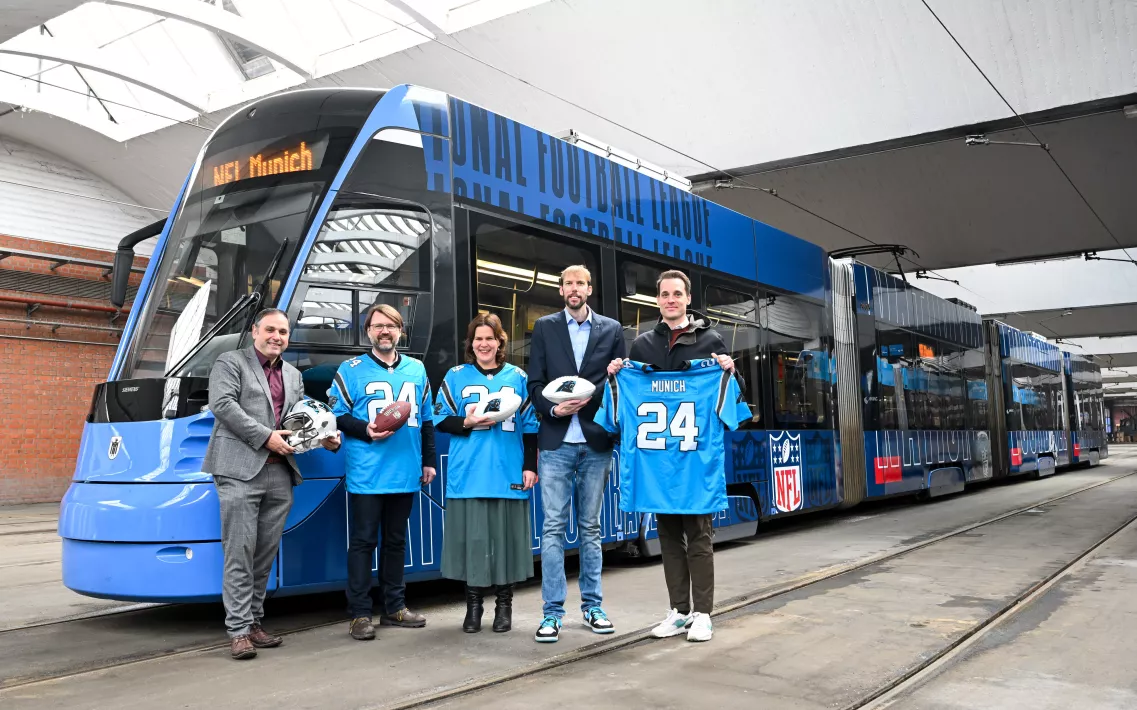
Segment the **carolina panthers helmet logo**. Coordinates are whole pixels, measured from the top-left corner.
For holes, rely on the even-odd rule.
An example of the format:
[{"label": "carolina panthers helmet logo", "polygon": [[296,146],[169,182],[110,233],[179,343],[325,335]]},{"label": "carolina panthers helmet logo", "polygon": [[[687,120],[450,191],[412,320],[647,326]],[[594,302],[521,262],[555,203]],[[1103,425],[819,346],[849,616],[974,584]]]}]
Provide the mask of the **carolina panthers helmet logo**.
[{"label": "carolina panthers helmet logo", "polygon": [[501,397],[497,397],[490,400],[485,407],[483,411],[486,413],[497,412],[501,411]]},{"label": "carolina panthers helmet logo", "polygon": [[567,380],[558,387],[556,391],[559,392],[570,393],[574,393],[576,381],[572,380]]}]

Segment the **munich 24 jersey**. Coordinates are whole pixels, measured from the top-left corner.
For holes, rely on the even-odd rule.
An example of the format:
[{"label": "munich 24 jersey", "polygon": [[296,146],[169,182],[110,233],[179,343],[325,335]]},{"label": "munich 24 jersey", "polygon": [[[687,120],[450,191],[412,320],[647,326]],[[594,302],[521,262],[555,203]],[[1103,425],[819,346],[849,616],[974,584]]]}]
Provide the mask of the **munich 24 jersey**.
[{"label": "munich 24 jersey", "polygon": [[651,366],[629,360],[624,360],[624,367],[606,383],[603,402],[594,419],[610,433],[620,433],[619,456],[620,508],[627,512],[677,514],[710,514],[726,509],[724,428],[735,429],[752,415],[734,376],[721,368],[715,359],[690,361],[688,369],[680,371],[656,371]]},{"label": "munich 24 jersey", "polygon": [[420,489],[423,463],[421,427],[422,417],[431,417],[431,389],[425,369],[421,361],[401,354],[395,368],[388,368],[372,352],[342,362],[328,391],[328,402],[337,417],[347,414],[370,423],[382,408],[393,401],[400,400],[411,403],[411,412],[407,422],[386,439],[368,442],[351,437],[344,437],[343,447],[346,454],[347,491],[358,494],[385,494],[414,492]]},{"label": "munich 24 jersey", "polygon": [[434,421],[436,426],[448,416],[466,416],[483,398],[502,391],[510,391],[524,399],[521,408],[508,419],[491,427],[475,429],[467,436],[450,436],[446,478],[446,497],[451,498],[529,498],[529,492],[521,490],[524,446],[522,435],[536,433],[538,428],[536,414],[527,395],[527,375],[522,369],[507,363],[500,372],[492,375],[483,374],[474,364],[463,364],[449,370],[436,394]]}]

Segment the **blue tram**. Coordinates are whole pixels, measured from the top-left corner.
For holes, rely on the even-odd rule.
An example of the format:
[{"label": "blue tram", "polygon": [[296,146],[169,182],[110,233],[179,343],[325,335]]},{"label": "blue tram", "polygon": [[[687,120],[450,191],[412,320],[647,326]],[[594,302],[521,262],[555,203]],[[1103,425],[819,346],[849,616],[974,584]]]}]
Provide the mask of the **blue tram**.
[{"label": "blue tram", "polygon": [[[694,307],[713,319],[744,377],[752,418],[728,437],[728,506],[716,519],[719,540],[752,535],[761,519],[851,505],[866,498],[920,492],[939,495],[1016,468],[1000,467],[1001,442],[1042,422],[1034,408],[1021,425],[996,427],[1004,384],[1008,400],[1036,408],[1036,375],[1008,365],[996,376],[991,373],[990,327],[966,306],[937,299],[892,276],[852,260],[829,258],[820,248],[696,196],[636,164],[592,152],[446,94],[405,84],[391,89],[311,89],[263,98],[225,120],[205,143],[167,219],[122,240],[116,264],[127,266],[142,239],[158,237],[108,378],[94,393],[71,486],[60,508],[64,584],[86,595],[129,600],[196,601],[220,598],[221,554],[217,494],[201,463],[214,420],[207,406],[208,374],[218,354],[248,345],[248,326],[255,311],[271,304],[288,312],[294,327],[286,358],[302,371],[307,395],[323,400],[338,363],[369,348],[359,317],[375,302],[397,307],[406,322],[404,351],[422,359],[435,386],[461,356],[465,323],[479,311],[497,312],[510,334],[509,360],[525,367],[534,320],[564,307],[557,290],[560,269],[584,263],[593,274],[592,307],[621,321],[629,340],[656,323],[655,279],[664,269],[681,267],[692,276]],[[342,457],[319,450],[298,457],[305,479],[297,489],[269,588],[278,596],[336,589],[345,586],[348,516]],[[445,514],[446,437],[439,436],[440,477],[418,495],[409,522],[407,579],[437,577]],[[603,543],[656,553],[653,517],[620,512],[618,479],[611,476],[601,518]],[[1092,379],[1093,363],[1070,360],[1078,377],[1071,391],[1087,412],[1071,430],[1085,457],[1100,419],[1100,377]],[[534,551],[539,554],[540,488],[533,508]],[[115,272],[115,299],[123,300],[128,268]]]},{"label": "blue tram", "polygon": [[1104,422],[1105,412],[1101,368],[1091,357],[1070,353],[1064,353],[1065,394],[1066,416],[1065,423],[1070,443],[1070,465],[1084,464],[1095,465],[1108,455],[1108,441]]}]

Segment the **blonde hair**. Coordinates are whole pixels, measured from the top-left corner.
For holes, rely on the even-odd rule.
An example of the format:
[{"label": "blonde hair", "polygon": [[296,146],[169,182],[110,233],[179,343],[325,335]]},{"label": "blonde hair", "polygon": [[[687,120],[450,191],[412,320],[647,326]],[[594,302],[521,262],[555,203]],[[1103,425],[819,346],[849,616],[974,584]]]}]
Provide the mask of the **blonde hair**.
[{"label": "blonde hair", "polygon": [[582,272],[586,275],[586,280],[589,284],[591,281],[591,274],[588,268],[583,265],[570,265],[562,270],[560,277],[560,285],[564,285],[566,275],[571,272]]}]

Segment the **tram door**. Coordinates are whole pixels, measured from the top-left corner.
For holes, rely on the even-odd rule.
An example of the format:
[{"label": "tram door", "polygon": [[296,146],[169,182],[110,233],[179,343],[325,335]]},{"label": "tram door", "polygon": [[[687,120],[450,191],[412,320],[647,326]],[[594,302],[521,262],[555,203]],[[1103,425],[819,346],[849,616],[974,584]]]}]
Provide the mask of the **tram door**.
[{"label": "tram door", "polygon": [[[537,318],[564,311],[565,305],[559,290],[561,272],[570,265],[583,265],[590,271],[593,290],[588,302],[591,308],[598,309],[602,301],[600,251],[590,245],[536,228],[480,213],[470,212],[471,259],[473,263],[473,287],[476,303],[472,313],[493,313],[500,318],[508,336],[507,361],[523,369],[528,368],[532,335]],[[611,483],[606,494],[601,519],[602,543],[615,539],[616,493]],[[532,518],[532,545],[535,552],[539,550],[543,516],[538,485],[533,491]],[[575,517],[571,515],[566,533],[566,546],[573,547],[578,541]],[[464,339],[466,322],[460,322],[459,328]]]}]

